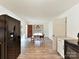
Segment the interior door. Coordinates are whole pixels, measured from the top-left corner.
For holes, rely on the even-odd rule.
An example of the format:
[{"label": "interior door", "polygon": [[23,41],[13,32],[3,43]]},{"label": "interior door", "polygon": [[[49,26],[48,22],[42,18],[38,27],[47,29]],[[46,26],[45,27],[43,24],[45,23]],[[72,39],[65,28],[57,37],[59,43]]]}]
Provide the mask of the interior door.
[{"label": "interior door", "polygon": [[27,34],[29,35],[26,36],[31,37],[32,37],[32,25],[28,25],[27,33],[28,32]]},{"label": "interior door", "polygon": [[67,18],[65,17],[66,18],[56,19],[53,21],[53,32],[54,36],[59,37],[66,37],[67,35]]},{"label": "interior door", "polygon": [[65,17],[66,18],[57,19],[53,20],[53,47],[56,51],[57,49],[57,38],[60,37],[67,37],[67,18]]}]

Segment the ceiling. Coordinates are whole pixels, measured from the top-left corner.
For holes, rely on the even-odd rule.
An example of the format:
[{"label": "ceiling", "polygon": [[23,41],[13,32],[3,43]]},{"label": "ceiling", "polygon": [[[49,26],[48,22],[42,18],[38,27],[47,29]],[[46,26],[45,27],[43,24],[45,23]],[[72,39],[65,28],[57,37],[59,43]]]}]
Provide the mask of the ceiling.
[{"label": "ceiling", "polygon": [[2,4],[2,5],[10,10],[16,14],[24,17],[36,17],[45,18],[49,18],[54,17],[62,13],[76,4],[79,3],[79,0],[0,0],[0,4]]}]

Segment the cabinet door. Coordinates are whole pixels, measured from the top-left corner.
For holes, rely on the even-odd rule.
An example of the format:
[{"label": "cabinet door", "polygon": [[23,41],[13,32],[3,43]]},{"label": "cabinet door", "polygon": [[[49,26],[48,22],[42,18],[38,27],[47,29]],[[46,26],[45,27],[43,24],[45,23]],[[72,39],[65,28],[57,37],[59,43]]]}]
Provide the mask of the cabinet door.
[{"label": "cabinet door", "polygon": [[7,59],[16,59],[16,47],[15,49],[16,45],[15,36],[14,32],[15,32],[14,28],[15,26],[14,19],[8,16],[6,16],[6,21],[7,33],[7,40],[6,38],[7,42],[6,40],[7,44]]},{"label": "cabinet door", "polygon": [[[4,59],[4,55],[5,57],[4,52],[4,44],[5,46],[4,41],[5,36],[4,38],[4,33],[5,29],[4,31],[5,27],[5,19],[4,21],[5,17],[1,15],[0,18],[0,37],[1,49],[1,53],[0,51],[1,55],[1,59]],[[6,48],[5,47],[5,49],[6,49]]]},{"label": "cabinet door", "polygon": [[20,53],[20,21],[17,20],[8,16],[6,16],[7,30],[7,36],[8,34],[7,43],[7,59],[16,59]]},{"label": "cabinet door", "polygon": [[15,23],[15,28],[16,38],[15,42],[16,40],[16,52],[17,56],[16,54],[17,58],[20,53],[20,47],[21,49],[20,45],[21,47],[20,43],[21,45],[20,40],[20,21],[16,20],[14,21]]}]

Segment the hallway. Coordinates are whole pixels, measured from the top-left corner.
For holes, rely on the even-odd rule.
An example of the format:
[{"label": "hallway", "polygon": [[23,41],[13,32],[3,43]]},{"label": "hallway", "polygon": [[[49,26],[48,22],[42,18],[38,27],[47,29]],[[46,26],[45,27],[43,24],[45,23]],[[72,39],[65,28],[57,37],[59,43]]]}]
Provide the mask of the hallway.
[{"label": "hallway", "polygon": [[61,58],[57,53],[57,52],[53,50],[52,45],[52,40],[51,40],[47,38],[46,37],[44,42],[43,40],[43,42],[40,46],[40,47],[35,45],[34,43],[30,41],[30,39],[25,40],[27,39],[23,39],[21,43],[22,43],[21,48],[21,55],[17,58],[20,59],[61,59]]}]

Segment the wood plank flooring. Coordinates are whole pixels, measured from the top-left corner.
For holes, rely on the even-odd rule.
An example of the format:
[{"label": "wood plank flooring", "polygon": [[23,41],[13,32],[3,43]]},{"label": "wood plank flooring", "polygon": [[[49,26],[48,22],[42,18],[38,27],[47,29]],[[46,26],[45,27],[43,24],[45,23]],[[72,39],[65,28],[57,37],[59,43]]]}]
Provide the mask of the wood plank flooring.
[{"label": "wood plank flooring", "polygon": [[21,53],[17,59],[63,59],[59,56],[61,55],[58,55],[56,51],[53,50],[52,45],[52,40],[51,40],[47,38],[45,38],[45,39],[40,46],[36,46],[33,41],[32,43],[30,40],[31,39],[26,39],[22,40],[21,45],[22,43],[21,48]]}]

